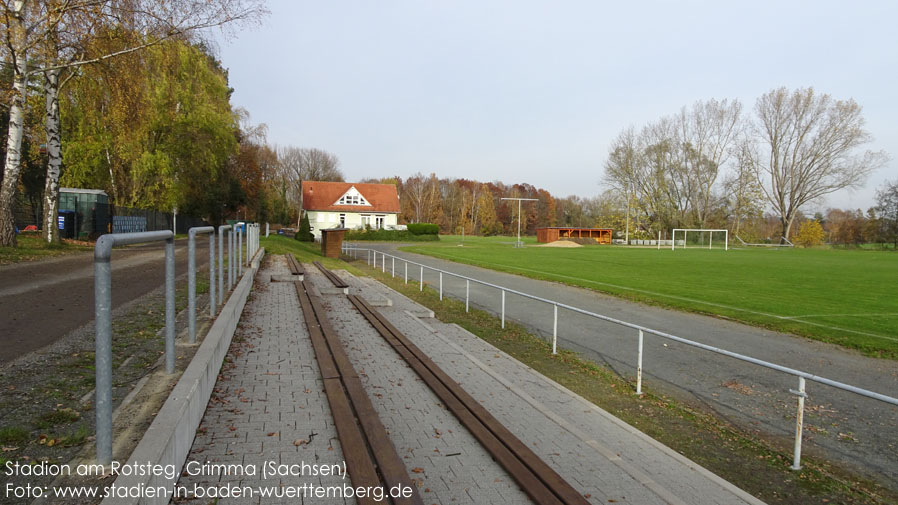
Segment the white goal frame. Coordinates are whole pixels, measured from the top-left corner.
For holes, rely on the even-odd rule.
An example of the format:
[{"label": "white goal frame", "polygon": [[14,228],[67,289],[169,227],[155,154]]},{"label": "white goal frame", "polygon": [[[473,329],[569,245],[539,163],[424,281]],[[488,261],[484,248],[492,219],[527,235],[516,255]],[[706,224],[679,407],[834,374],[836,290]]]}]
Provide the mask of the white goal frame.
[{"label": "white goal frame", "polygon": [[700,232],[709,232],[709,240],[708,249],[712,249],[713,239],[713,232],[724,232],[724,239],[725,251],[728,250],[728,229],[672,229],[672,245],[671,250],[675,250],[677,233],[678,232],[682,231],[684,236],[684,245],[682,246],[685,250],[687,242],[687,236],[689,231]]}]

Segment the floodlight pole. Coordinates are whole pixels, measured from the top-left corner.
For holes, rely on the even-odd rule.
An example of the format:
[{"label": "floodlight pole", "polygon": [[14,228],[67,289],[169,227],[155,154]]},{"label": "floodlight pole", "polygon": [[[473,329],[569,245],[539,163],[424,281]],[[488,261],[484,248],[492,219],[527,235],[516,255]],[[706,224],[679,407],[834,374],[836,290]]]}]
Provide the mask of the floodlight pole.
[{"label": "floodlight pole", "polygon": [[628,179],[627,188],[627,203],[626,222],[625,245],[629,245],[629,224],[630,202],[630,182]]},{"label": "floodlight pole", "polygon": [[509,197],[507,198],[501,198],[501,200],[514,200],[518,201],[518,214],[519,220],[518,227],[517,240],[516,247],[522,247],[522,243],[520,238],[521,226],[521,201],[538,201],[538,199],[528,198],[523,198]]}]

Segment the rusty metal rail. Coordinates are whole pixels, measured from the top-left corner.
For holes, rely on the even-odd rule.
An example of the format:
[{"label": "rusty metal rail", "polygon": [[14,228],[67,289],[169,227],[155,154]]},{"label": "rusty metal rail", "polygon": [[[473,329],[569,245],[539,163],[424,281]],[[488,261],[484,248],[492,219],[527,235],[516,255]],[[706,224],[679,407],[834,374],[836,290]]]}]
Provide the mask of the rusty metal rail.
[{"label": "rusty metal rail", "polygon": [[[354,486],[368,488],[381,487],[389,489],[399,486],[413,490],[410,497],[388,497],[394,505],[422,505],[421,497],[404,464],[399,456],[366,393],[356,372],[344,350],[335,331],[330,324],[317,296],[311,293],[306,281],[294,283],[319,367],[335,425],[342,447],[349,475]],[[363,505],[378,503],[372,497],[358,497],[358,502]]]},{"label": "rusty metal rail", "polygon": [[585,505],[589,503],[586,499],[494,417],[456,382],[438,367],[429,357],[410,341],[381,314],[360,297],[349,295],[349,300],[378,332],[410,366],[493,457],[514,479],[525,493],[539,505]]}]

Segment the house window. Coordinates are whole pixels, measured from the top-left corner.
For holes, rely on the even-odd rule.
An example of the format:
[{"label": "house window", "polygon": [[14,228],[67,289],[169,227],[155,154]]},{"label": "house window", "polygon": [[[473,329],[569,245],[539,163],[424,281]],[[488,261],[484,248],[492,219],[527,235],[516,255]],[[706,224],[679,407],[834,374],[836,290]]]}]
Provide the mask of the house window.
[{"label": "house window", "polygon": [[352,186],[345,194],[340,197],[336,203],[336,205],[347,205],[370,206],[370,205],[362,195]]},{"label": "house window", "polygon": [[378,229],[382,229],[384,228],[385,216],[383,215],[376,215],[375,218],[376,228]]},{"label": "house window", "polygon": [[367,214],[363,214],[362,213],[361,218],[362,228],[367,227],[372,225],[372,216]]},{"label": "house window", "polygon": [[343,228],[345,227],[345,222],[346,214],[340,214],[339,217],[340,227]]}]

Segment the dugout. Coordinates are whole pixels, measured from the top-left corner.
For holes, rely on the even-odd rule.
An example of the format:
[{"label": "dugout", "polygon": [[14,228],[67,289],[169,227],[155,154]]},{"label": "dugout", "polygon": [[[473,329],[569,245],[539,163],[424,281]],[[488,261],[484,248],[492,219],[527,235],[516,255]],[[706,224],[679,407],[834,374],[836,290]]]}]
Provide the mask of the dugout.
[{"label": "dugout", "polygon": [[539,243],[548,243],[563,239],[590,239],[599,244],[612,244],[612,229],[598,228],[566,227],[545,227],[543,228],[537,228],[537,239]]}]

